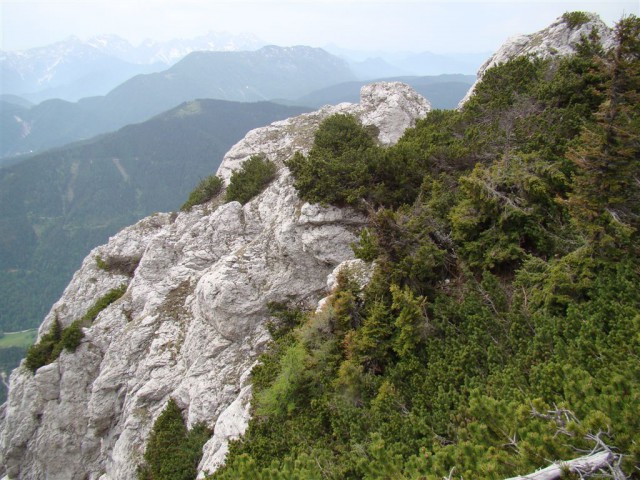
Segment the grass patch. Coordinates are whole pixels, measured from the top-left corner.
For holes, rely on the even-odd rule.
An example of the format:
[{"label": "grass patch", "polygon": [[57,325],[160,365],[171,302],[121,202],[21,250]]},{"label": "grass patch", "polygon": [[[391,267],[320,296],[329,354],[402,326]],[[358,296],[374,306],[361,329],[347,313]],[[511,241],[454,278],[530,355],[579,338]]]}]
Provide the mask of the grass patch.
[{"label": "grass patch", "polygon": [[84,315],[81,320],[83,322],[87,325],[94,321],[98,314],[108,306],[123,296],[127,288],[127,284],[122,284],[121,286],[110,290],[103,296],[99,298],[89,310]]},{"label": "grass patch", "polygon": [[32,329],[32,330],[10,333],[5,333],[0,339],[0,349],[15,347],[19,347],[26,348],[30,346],[34,343],[37,336],[37,329]]}]

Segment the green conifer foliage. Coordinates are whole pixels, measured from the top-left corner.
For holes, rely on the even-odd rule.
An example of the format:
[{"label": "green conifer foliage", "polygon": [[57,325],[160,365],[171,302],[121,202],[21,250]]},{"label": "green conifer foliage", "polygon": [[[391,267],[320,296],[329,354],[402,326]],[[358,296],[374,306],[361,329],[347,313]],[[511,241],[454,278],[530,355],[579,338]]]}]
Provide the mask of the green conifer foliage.
[{"label": "green conifer foliage", "polygon": [[111,289],[104,295],[97,300],[89,309],[81,319],[85,325],[89,325],[97,318],[98,314],[108,306],[123,296],[127,288],[127,284],[123,284],[118,287]]},{"label": "green conifer foliage", "polygon": [[110,290],[96,301],[88,310],[82,318],[74,321],[68,326],[62,329],[61,325],[57,318],[54,321],[49,332],[42,336],[41,340],[29,348],[25,360],[25,366],[34,373],[39,368],[55,361],[60,355],[63,349],[73,353],[79,346],[84,335],[81,327],[88,327],[96,318],[100,312],[124,295],[127,288],[127,284],[122,284],[121,286]]},{"label": "green conifer foliage", "polygon": [[[640,345],[639,166],[640,21],[632,16],[618,23],[614,50],[604,53],[595,33],[582,41],[575,56],[560,60],[515,59],[489,71],[462,112],[435,112],[406,133],[396,146],[385,149],[369,143],[354,119],[336,118],[320,129],[318,154],[298,155],[289,163],[302,199],[340,205],[366,204],[370,222],[353,251],[364,260],[376,262],[373,278],[363,291],[345,275],[322,312],[309,312],[275,338],[255,373],[254,416],[243,439],[232,443],[227,464],[213,479],[275,478],[382,479],[501,479],[528,474],[559,459],[570,460],[608,445],[621,464],[591,477],[615,476],[636,479],[640,470]],[[564,20],[579,25],[585,15],[570,14]],[[285,399],[273,408],[259,410],[275,397]],[[337,172],[347,178],[341,190]],[[341,137],[342,127],[353,134]],[[375,155],[359,154],[373,148]]]},{"label": "green conifer foliage", "polygon": [[40,367],[52,362],[59,355],[59,351],[55,355],[56,345],[61,341],[62,332],[62,328],[58,319],[56,318],[53,323],[49,332],[43,335],[39,342],[31,346],[27,351],[25,359],[25,366],[34,373]]},{"label": "green conifer foliage", "polygon": [[266,187],[276,176],[277,168],[275,164],[259,155],[254,155],[244,162],[241,169],[233,172],[225,196],[226,202],[237,201],[244,204],[263,191]]},{"label": "green conifer foliage", "polygon": [[589,17],[587,13],[580,11],[574,11],[572,12],[567,12],[562,15],[563,19],[568,26],[573,29],[578,27],[589,21]]},{"label": "green conifer foliage", "polygon": [[188,200],[179,208],[183,211],[189,211],[193,206],[202,204],[217,196],[222,190],[224,183],[222,179],[214,175],[210,175],[201,181],[190,194]]},{"label": "green conifer foliage", "polygon": [[622,20],[616,28],[617,45],[607,62],[610,75],[606,90],[606,99],[596,114],[597,122],[584,128],[578,145],[572,152],[571,157],[578,167],[575,192],[571,198],[571,204],[584,230],[597,248],[619,248],[628,241],[629,236],[637,237],[640,220],[640,163],[640,140],[637,134],[640,124],[640,18],[630,17]]},{"label": "green conifer foliage", "polygon": [[202,448],[211,435],[211,431],[203,424],[195,425],[189,432],[184,422],[181,411],[175,401],[171,398],[163,411],[155,422],[147,443],[144,455],[144,464],[138,468],[138,480],[193,480],[197,474],[197,466],[202,455]]},{"label": "green conifer foliage", "polygon": [[377,301],[371,307],[363,323],[362,327],[354,337],[352,350],[350,353],[357,362],[363,365],[366,370],[374,374],[379,374],[383,372],[393,357],[392,342],[394,331],[394,320],[386,304],[381,301]]},{"label": "green conifer foliage", "polygon": [[295,185],[301,197],[308,201],[342,206],[349,205],[356,205],[363,196],[372,183],[371,167],[379,153],[372,138],[353,116],[336,114],[323,121],[316,134],[312,148],[307,156],[297,152],[286,164],[296,179]]}]

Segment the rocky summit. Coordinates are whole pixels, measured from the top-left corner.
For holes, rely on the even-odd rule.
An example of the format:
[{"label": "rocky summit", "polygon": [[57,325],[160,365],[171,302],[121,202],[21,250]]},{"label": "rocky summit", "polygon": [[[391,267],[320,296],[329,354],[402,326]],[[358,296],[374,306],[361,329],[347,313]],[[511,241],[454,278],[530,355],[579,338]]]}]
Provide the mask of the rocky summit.
[{"label": "rocky summit", "polygon": [[605,50],[611,48],[614,43],[614,31],[604,23],[597,14],[579,12],[585,17],[573,22],[570,14],[566,14],[556,19],[551,25],[533,34],[519,35],[508,39],[479,69],[477,75],[477,80],[459,104],[459,109],[467,102],[475,90],[476,85],[482,78],[485,72],[491,68],[519,56],[533,56],[543,59],[553,57],[558,57],[570,55],[576,52],[576,48],[583,38],[588,38],[592,31],[596,31]]},{"label": "rocky summit", "polygon": [[[305,203],[298,198],[285,162],[295,151],[309,151],[318,123],[334,113],[354,114],[365,125],[376,126],[381,144],[391,144],[431,109],[429,102],[402,83],[378,83],[362,88],[360,104],[339,104],[253,130],[227,153],[218,173],[226,181],[251,155],[262,154],[278,165],[278,176],[263,193],[247,203],[205,204],[188,212],[156,214],[126,228],[90,253],[40,327],[39,336],[45,335],[56,321],[64,328],[83,316],[96,301],[112,289],[126,284],[126,294],[99,313],[74,353],[63,351],[57,360],[32,372],[23,365],[12,373],[9,401],[3,406],[0,441],[1,465],[7,478],[63,480],[84,479],[134,479],[153,423],[171,397],[186,415],[188,426],[204,421],[215,433],[205,446],[199,473],[214,471],[224,459],[228,440],[242,434],[248,422],[249,373],[269,338],[265,328],[269,301],[294,301],[312,307],[327,294],[327,277],[344,262],[354,259],[350,246],[366,219],[356,211]],[[135,266],[135,270],[100,268],[103,261]]]}]

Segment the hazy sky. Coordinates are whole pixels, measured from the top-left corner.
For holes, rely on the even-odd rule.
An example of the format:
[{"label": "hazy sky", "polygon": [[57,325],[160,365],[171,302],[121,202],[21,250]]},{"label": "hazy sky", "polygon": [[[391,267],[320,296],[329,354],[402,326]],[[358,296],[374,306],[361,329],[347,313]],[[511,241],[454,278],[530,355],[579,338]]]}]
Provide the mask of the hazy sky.
[{"label": "hazy sky", "polygon": [[162,40],[173,38],[191,38],[211,31],[237,33],[252,33],[267,42],[283,46],[302,44],[321,47],[331,43],[347,49],[432,51],[437,53],[494,51],[510,36],[521,33],[530,33],[546,26],[565,11],[580,10],[597,12],[610,26],[624,14],[639,14],[640,0],[562,1],[541,0],[531,1],[508,0],[489,2],[476,0],[460,1],[438,1],[306,0],[290,0],[286,1],[256,0],[215,1],[208,0],[0,0],[0,18],[2,37],[1,50],[17,50],[40,46],[74,35],[86,39],[97,34],[114,33],[127,39],[135,45],[147,38]]}]

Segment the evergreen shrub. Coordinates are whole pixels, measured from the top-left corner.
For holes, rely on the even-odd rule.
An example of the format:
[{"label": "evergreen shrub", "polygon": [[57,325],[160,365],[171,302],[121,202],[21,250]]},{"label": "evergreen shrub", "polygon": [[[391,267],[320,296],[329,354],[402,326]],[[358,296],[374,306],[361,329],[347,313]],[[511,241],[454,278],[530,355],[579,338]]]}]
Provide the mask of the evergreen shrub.
[{"label": "evergreen shrub", "polygon": [[266,187],[276,176],[277,168],[275,164],[262,156],[258,155],[254,155],[244,162],[241,168],[232,174],[225,198],[226,202],[237,201],[244,204],[263,191]]},{"label": "evergreen shrub", "polygon": [[144,454],[144,462],[138,469],[138,480],[193,480],[197,475],[197,467],[202,455],[202,448],[213,432],[201,423],[197,424],[189,431],[186,426],[180,410],[175,401],[171,398],[163,411],[157,419],[150,434]]},{"label": "evergreen shrub", "polygon": [[74,352],[80,344],[84,335],[82,328],[91,324],[102,310],[120,298],[126,292],[127,284],[122,284],[121,286],[110,290],[93,304],[81,319],[76,320],[63,330],[57,318],[53,323],[49,332],[42,336],[41,341],[28,348],[25,360],[25,366],[34,373],[39,368],[55,361],[59,356],[63,349],[65,349],[70,352]]},{"label": "evergreen shrub", "polygon": [[590,19],[587,13],[582,11],[575,11],[571,12],[565,12],[562,16],[565,23],[572,29],[574,29],[588,22]]},{"label": "evergreen shrub", "polygon": [[189,211],[193,206],[202,204],[214,198],[222,191],[223,185],[223,181],[219,176],[211,175],[201,181],[190,194],[186,202],[180,207],[181,211]]},{"label": "evergreen shrub", "polygon": [[[370,221],[353,250],[362,259],[375,262],[375,273],[363,292],[343,277],[320,312],[309,312],[283,332],[277,331],[253,372],[253,416],[243,437],[231,443],[225,465],[210,478],[217,480],[319,478],[360,480],[415,479],[488,479],[520,478],[559,460],[570,461],[596,451],[608,451],[616,461],[602,471],[582,474],[583,478],[638,478],[640,467],[640,313],[640,162],[640,109],[640,19],[633,15],[618,22],[615,48],[605,53],[594,35],[583,39],[574,57],[541,60],[520,57],[488,70],[462,111],[430,113],[393,146],[383,150],[365,139],[356,120],[337,116],[323,124],[309,155],[297,154],[288,163],[302,199],[339,205],[367,204]],[[565,18],[576,26],[588,16],[574,13]]]}]

